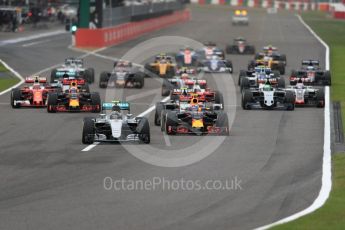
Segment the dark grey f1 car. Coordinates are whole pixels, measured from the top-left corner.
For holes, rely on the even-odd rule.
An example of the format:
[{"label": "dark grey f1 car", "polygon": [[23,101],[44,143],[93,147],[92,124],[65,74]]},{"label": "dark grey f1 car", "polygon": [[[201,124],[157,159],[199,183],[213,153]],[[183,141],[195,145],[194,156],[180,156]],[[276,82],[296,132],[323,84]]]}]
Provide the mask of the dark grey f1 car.
[{"label": "dark grey f1 car", "polygon": [[99,83],[99,87],[102,88],[112,87],[121,88],[142,88],[144,85],[144,80],[145,74],[138,69],[140,68],[133,66],[132,62],[124,61],[119,61],[114,64],[114,68],[111,72],[107,72],[105,71],[101,73]]},{"label": "dark grey f1 car", "polygon": [[249,44],[248,43],[245,38],[239,37],[235,39],[234,38],[233,44],[226,47],[226,52],[229,54],[252,54],[254,55],[256,51],[254,46]]}]

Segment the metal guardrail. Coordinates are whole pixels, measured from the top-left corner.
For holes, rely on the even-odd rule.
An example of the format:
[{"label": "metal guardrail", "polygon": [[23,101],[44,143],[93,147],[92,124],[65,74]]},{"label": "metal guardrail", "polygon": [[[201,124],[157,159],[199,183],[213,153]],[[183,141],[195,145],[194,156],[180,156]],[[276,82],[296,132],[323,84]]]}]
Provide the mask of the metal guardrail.
[{"label": "metal guardrail", "polygon": [[103,10],[103,22],[102,27],[110,27],[135,20],[140,20],[171,13],[174,11],[183,9],[185,5],[182,2],[178,1],[176,2],[168,2],[156,3],[144,5],[137,5],[127,6],[112,8],[107,8]]}]

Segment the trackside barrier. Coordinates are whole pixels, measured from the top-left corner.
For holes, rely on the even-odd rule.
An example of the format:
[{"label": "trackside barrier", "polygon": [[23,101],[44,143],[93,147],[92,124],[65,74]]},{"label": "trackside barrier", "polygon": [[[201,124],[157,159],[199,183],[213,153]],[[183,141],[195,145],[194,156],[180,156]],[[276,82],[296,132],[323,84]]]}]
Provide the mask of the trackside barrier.
[{"label": "trackside barrier", "polygon": [[159,17],[137,22],[131,22],[123,24],[113,27],[97,29],[78,29],[76,33],[76,47],[103,47],[117,44],[128,40],[133,39],[143,34],[169,26],[180,22],[184,22],[190,20],[190,11],[186,9],[182,11],[177,11],[169,15]]}]

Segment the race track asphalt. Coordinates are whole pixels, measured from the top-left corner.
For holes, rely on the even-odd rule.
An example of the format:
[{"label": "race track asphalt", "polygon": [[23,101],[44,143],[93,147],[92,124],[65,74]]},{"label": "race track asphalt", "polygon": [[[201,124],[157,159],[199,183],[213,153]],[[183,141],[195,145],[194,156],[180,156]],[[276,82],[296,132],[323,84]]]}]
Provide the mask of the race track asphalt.
[{"label": "race track asphalt", "polygon": [[[9,103],[9,93],[0,97],[0,229],[155,229],[250,229],[270,223],[299,211],[309,206],[317,196],[321,185],[323,142],[323,109],[309,108],[298,108],[294,111],[243,111],[240,106],[240,94],[237,85],[224,89],[226,108],[230,117],[235,116],[229,137],[174,137],[164,138],[159,128],[153,125],[153,112],[149,116],[152,138],[150,146],[135,145],[101,144],[86,152],[82,151],[86,146],[81,144],[82,118],[94,114],[48,114],[45,109],[12,109]],[[213,41],[223,48],[238,36],[244,36],[258,48],[271,43],[287,56],[287,74],[293,68],[299,68],[301,59],[308,58],[319,59],[323,65],[325,51],[315,38],[307,31],[294,14],[287,12],[269,15],[263,10],[249,10],[251,20],[249,27],[231,27],[229,8],[191,6],[192,20],[184,24],[180,24],[145,35],[139,38],[102,51],[101,55],[119,58],[138,43],[160,36],[183,36],[200,42]],[[23,76],[33,74],[63,61],[65,57],[85,55],[67,48],[70,43],[70,36],[63,34],[33,46],[23,47],[26,42],[0,47],[0,57]],[[227,190],[176,191],[159,189],[152,191],[117,191],[104,189],[103,182],[105,177],[130,180],[151,180],[155,178],[164,178],[171,181],[182,179],[196,181],[219,180],[224,181],[236,178],[240,181],[241,189]],[[147,78],[143,90],[129,89],[124,92],[125,97],[131,97],[133,115],[137,115],[149,108],[157,100],[161,100],[159,80]],[[232,56],[226,56],[233,61],[235,70],[232,77],[223,74],[211,76],[210,81],[221,89],[237,82],[239,69],[246,67],[251,56]],[[165,167],[148,164],[130,153],[135,153],[147,161],[170,166],[169,161],[177,164],[197,157],[191,153],[211,148],[220,139],[219,147],[205,158],[192,164],[179,167]],[[86,64],[95,68],[97,79],[100,72],[111,69],[113,61],[89,54],[85,58]],[[103,98],[109,91],[98,89],[98,80],[90,89],[100,92]],[[152,152],[142,155],[136,151],[138,147]],[[50,75],[46,70],[42,75]]]}]

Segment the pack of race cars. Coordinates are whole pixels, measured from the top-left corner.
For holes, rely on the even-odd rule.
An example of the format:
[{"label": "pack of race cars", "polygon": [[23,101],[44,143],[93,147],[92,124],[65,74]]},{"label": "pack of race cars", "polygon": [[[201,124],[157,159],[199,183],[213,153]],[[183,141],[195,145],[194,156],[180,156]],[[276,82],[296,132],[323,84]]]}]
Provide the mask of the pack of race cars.
[{"label": "pack of race cars", "polygon": [[[286,55],[278,53],[278,49],[270,45],[263,48],[261,52],[257,53],[255,47],[242,37],[234,38],[233,44],[228,44],[224,50],[220,48],[213,42],[206,42],[201,49],[195,50],[189,47],[182,48],[174,54],[160,53],[143,65],[136,64],[126,60],[119,60],[115,62],[111,70],[101,72],[99,79],[99,88],[108,88],[113,91],[119,88],[135,88],[140,89],[144,87],[145,77],[156,77],[162,82],[161,96],[170,96],[169,101],[156,103],[154,113],[154,125],[159,126],[162,132],[168,135],[217,135],[228,136],[230,132],[229,122],[222,92],[209,87],[207,76],[201,79],[197,73],[233,73],[233,66],[231,61],[227,59],[225,54],[245,54],[254,55],[254,59],[249,61],[247,68],[239,71],[238,84],[241,95],[241,107],[245,110],[260,108],[269,110],[274,109],[294,110],[296,105],[309,105],[322,108],[325,104],[325,98],[324,89],[320,86],[331,85],[331,75],[329,71],[323,70],[317,60],[303,60],[300,70],[292,70],[288,80],[291,85],[286,87],[284,75],[287,63]],[[83,112],[100,113],[97,117],[83,119],[82,143],[91,144],[95,142],[118,142],[137,141],[141,143],[150,143],[150,125],[148,119],[144,117],[135,117],[130,112],[130,103],[115,99],[109,102],[102,102],[98,92],[90,92],[89,84],[95,82],[94,68],[85,68],[83,59],[67,58],[62,66],[51,71],[50,82],[45,77],[33,76],[25,78],[25,87],[12,89],[10,99],[12,108],[29,107],[45,107],[49,113],[64,112]]]}]

